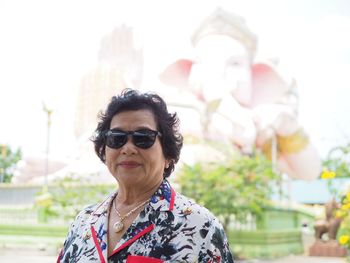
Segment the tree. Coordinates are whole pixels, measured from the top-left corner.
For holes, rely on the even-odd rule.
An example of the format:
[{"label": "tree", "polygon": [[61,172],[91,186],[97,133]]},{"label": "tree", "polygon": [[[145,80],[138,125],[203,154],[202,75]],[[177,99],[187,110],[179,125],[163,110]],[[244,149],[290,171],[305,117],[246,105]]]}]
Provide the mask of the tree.
[{"label": "tree", "polygon": [[326,159],[324,160],[323,165],[325,167],[336,174],[336,177],[350,177],[350,142],[347,143],[347,144],[334,147],[329,152]]},{"label": "tree", "polygon": [[22,154],[20,149],[15,150],[15,151],[10,148],[10,146],[6,145],[0,145],[0,183],[10,183],[12,179],[16,166],[18,162],[22,158]]},{"label": "tree", "polygon": [[116,186],[113,184],[101,184],[91,181],[92,176],[96,178],[97,174],[86,174],[82,175],[72,174],[67,174],[65,177],[54,180],[49,192],[48,187],[44,187],[42,191],[38,192],[36,198],[36,205],[39,210],[40,218],[43,222],[47,222],[51,218],[58,218],[66,222],[72,221],[81,210],[88,205],[94,204],[102,201],[110,194],[116,190]]},{"label": "tree", "polygon": [[226,230],[233,215],[236,221],[244,223],[249,215],[259,216],[263,207],[268,205],[270,200],[270,195],[272,194],[273,184],[276,186],[279,176],[273,170],[271,162],[265,158],[262,154],[255,153],[251,156],[238,154],[232,157],[231,161],[212,163],[197,163],[193,166],[185,165],[178,173],[177,180],[183,194],[194,199],[200,204],[206,207],[216,215],[223,218],[223,225]]}]

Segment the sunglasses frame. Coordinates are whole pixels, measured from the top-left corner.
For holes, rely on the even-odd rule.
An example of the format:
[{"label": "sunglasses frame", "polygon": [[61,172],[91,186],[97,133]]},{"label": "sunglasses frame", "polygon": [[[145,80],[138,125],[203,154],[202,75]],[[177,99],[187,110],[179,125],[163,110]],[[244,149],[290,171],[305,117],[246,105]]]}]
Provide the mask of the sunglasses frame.
[{"label": "sunglasses frame", "polygon": [[[141,129],[133,131],[124,131],[117,129],[112,129],[105,132],[105,144],[110,148],[115,149],[119,149],[124,146],[127,142],[128,138],[131,134],[131,140],[133,144],[134,145],[139,148],[143,149],[147,149],[151,148],[154,144],[157,136],[161,137],[163,135],[158,131],[157,131],[149,129]],[[116,135],[119,134],[119,136],[123,136],[122,145],[121,143],[118,147],[107,143],[109,135],[110,136]],[[148,143],[146,147],[141,144],[137,142],[136,136],[147,138],[148,138],[148,142],[146,139],[143,143],[151,142],[150,138],[154,138],[154,139],[150,145]]]}]

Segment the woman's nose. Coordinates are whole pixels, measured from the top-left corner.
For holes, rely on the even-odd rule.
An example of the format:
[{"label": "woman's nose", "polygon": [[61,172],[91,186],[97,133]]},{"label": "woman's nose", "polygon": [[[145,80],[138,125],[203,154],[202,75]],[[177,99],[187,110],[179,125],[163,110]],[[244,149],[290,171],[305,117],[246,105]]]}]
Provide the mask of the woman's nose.
[{"label": "woman's nose", "polygon": [[129,134],[127,137],[127,141],[126,142],[121,148],[121,153],[124,154],[133,154],[137,153],[137,148],[134,144],[132,140],[132,138]]}]

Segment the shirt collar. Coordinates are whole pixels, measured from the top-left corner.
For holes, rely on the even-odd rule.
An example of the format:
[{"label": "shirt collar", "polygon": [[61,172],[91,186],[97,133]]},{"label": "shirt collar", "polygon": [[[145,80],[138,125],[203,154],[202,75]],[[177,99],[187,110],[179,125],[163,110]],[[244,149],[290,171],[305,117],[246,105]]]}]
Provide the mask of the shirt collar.
[{"label": "shirt collar", "polygon": [[165,179],[163,181],[157,190],[152,197],[150,201],[150,205],[156,210],[165,211],[169,211],[173,210],[174,205],[175,193],[174,189],[171,186],[169,182]]},{"label": "shirt collar", "polygon": [[[175,193],[174,189],[171,186],[169,182],[165,179],[164,179],[159,187],[151,198],[150,200],[150,204],[153,208],[154,210],[165,211],[169,211],[173,210],[174,205]],[[108,214],[107,213],[110,205],[117,194],[117,190],[116,192],[107,197],[103,202],[99,204],[95,210],[94,209],[93,215],[100,215],[104,213]]]},{"label": "shirt collar", "polygon": [[107,213],[109,209],[110,204],[112,203],[114,199],[117,194],[117,191],[107,197],[105,200],[98,204],[98,205],[95,209],[93,213],[93,215],[100,215],[104,213],[108,214]]}]

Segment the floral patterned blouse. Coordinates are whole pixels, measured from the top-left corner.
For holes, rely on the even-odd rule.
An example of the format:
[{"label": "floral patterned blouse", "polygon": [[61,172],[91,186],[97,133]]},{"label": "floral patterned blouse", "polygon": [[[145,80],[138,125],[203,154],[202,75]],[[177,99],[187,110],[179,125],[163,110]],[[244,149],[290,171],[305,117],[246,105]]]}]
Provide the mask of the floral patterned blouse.
[{"label": "floral patterned blouse", "polygon": [[164,180],[149,202],[144,208],[117,244],[112,254],[107,258],[107,238],[108,212],[110,205],[117,193],[113,194],[100,204],[90,206],[81,211],[72,224],[70,228],[57,262],[103,262],[116,263],[125,262],[130,263],[141,262],[145,263],[178,262],[201,262],[209,263],[224,262],[233,263],[233,258],[230,252],[227,239],[221,224],[206,208],[200,206],[172,189],[168,181]]}]

